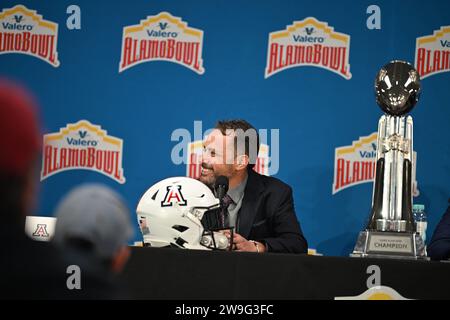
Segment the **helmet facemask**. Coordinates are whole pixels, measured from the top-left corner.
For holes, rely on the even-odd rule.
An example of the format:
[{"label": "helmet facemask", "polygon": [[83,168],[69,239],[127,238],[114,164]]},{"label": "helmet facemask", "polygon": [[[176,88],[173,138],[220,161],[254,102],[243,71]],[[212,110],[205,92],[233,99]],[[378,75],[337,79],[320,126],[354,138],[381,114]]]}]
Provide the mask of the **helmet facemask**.
[{"label": "helmet facemask", "polygon": [[[221,208],[217,205],[212,207],[205,211],[201,219],[201,222],[203,226],[203,231],[200,243],[204,246],[210,249],[215,250],[227,250],[232,251],[233,245],[234,227],[222,227],[219,222],[220,220]],[[230,231],[230,237],[229,239],[224,235],[222,231]]]}]

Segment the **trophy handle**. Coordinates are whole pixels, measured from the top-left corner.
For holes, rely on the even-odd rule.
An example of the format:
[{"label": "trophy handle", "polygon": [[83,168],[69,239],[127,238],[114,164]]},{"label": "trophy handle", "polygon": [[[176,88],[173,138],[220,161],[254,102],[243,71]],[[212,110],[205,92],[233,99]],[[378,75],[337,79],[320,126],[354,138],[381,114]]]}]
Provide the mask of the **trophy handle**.
[{"label": "trophy handle", "polygon": [[403,198],[402,205],[402,220],[406,221],[406,232],[416,232],[415,228],[414,219],[412,211],[412,162],[408,159],[404,159],[403,170],[403,181],[402,200]]},{"label": "trophy handle", "polygon": [[373,193],[372,210],[371,208],[370,217],[371,217],[366,229],[371,230],[376,230],[376,222],[377,218],[381,216],[381,213],[383,201],[383,192],[384,178],[383,180],[384,173],[384,169],[385,161],[383,157],[377,160],[375,179]]}]

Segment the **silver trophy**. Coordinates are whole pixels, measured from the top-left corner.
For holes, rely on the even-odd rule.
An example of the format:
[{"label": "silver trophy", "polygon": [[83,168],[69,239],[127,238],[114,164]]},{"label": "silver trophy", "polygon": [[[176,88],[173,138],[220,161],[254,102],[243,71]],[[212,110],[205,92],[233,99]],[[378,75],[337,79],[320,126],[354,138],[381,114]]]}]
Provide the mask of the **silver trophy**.
[{"label": "silver trophy", "polygon": [[360,233],[353,252],[350,256],[367,257],[384,257],[418,259],[427,258],[422,237],[417,233],[412,212],[412,178],[413,156],[413,122],[412,117],[407,115],[419,100],[421,90],[419,73],[408,63],[401,61],[392,61],[380,70],[375,80],[376,101],[385,114],[380,118],[378,126],[376,172],[372,200],[372,205],[369,222],[365,230]]}]

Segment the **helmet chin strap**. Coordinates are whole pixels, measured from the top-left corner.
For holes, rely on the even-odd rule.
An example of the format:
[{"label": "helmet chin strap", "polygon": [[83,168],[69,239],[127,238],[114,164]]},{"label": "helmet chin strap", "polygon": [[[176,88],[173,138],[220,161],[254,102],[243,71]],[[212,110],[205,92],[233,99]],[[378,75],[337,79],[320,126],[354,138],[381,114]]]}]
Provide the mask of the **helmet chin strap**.
[{"label": "helmet chin strap", "polygon": [[[211,249],[216,250],[225,250],[232,251],[234,243],[233,240],[234,231],[234,227],[225,229],[207,230],[203,232],[200,243],[204,246]],[[221,231],[221,230],[230,230],[230,241]]]},{"label": "helmet chin strap", "polygon": [[226,250],[229,246],[229,242],[227,238],[223,233],[216,231],[209,231],[204,234],[201,239],[200,243],[204,246],[211,249],[216,250]]}]

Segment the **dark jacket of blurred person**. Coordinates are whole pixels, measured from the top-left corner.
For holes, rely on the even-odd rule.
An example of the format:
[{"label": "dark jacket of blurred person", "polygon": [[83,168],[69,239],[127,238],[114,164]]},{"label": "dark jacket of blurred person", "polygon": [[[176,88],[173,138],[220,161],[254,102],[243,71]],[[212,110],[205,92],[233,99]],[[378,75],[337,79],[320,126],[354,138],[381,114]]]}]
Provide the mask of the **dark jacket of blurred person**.
[{"label": "dark jacket of blurred person", "polygon": [[430,243],[427,248],[427,253],[429,257],[433,260],[445,260],[450,259],[450,204],[445,212],[437,226],[434,232]]},{"label": "dark jacket of blurred person", "polygon": [[36,199],[36,192],[38,180],[38,170],[37,166],[40,149],[40,134],[35,104],[29,94],[18,85],[4,79],[0,79],[0,245],[0,299],[56,299],[63,298],[67,290],[66,283],[66,269],[55,249],[47,243],[41,243],[35,242],[26,236],[24,230],[25,217],[31,213]]}]

